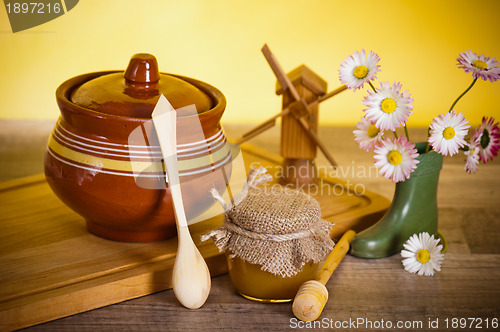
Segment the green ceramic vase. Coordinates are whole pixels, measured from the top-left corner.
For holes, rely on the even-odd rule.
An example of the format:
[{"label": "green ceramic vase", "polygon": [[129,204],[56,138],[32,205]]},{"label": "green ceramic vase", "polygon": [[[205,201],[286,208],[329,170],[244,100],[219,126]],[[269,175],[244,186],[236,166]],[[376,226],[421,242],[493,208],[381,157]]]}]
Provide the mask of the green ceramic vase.
[{"label": "green ceramic vase", "polygon": [[381,258],[391,256],[401,251],[405,242],[414,234],[422,232],[427,232],[437,238],[438,217],[437,198],[438,181],[443,159],[442,155],[433,151],[425,153],[426,143],[417,143],[416,147],[420,155],[416,158],[420,161],[415,170],[407,180],[397,183],[392,203],[389,209],[379,222],[358,234],[353,240],[350,251],[351,255],[366,258]]}]

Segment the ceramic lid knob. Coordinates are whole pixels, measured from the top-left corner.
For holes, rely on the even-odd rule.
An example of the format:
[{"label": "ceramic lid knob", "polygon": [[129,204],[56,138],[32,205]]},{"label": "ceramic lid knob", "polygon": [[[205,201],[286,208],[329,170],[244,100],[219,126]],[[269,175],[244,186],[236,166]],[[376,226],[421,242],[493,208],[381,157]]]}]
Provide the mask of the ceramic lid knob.
[{"label": "ceramic lid knob", "polygon": [[160,75],[156,58],[153,55],[145,53],[140,53],[133,55],[125,72],[124,75],[127,81],[135,83],[155,83],[160,79]]},{"label": "ceramic lid knob", "polygon": [[79,106],[103,113],[129,117],[150,118],[160,95],[164,94],[176,110],[194,104],[199,114],[209,110],[213,107],[213,102],[210,96],[196,85],[193,80],[179,76],[161,73],[156,59],[152,54],[139,53],[132,56],[125,71],[115,71],[103,72],[73,88],[69,99]]}]

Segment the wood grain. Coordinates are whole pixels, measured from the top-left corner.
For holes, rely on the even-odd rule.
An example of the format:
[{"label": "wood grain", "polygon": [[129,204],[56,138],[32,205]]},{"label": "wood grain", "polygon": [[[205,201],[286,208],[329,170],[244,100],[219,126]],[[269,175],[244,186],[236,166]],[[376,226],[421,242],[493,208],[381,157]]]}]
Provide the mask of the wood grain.
[{"label": "wood grain", "polygon": [[[426,324],[439,318],[438,330],[446,330],[445,318],[478,318],[489,319],[500,318],[500,208],[500,158],[480,167],[478,174],[469,177],[463,170],[463,158],[445,158],[438,191],[439,215],[439,227],[448,241],[448,250],[440,272],[433,277],[423,277],[410,274],[403,270],[400,257],[396,255],[385,259],[369,260],[346,256],[327,284],[330,298],[319,320],[342,322],[362,318],[373,321],[408,321],[423,322],[423,328],[416,327],[408,330],[419,331],[430,330]],[[184,309],[176,300],[171,289],[32,327],[27,331],[60,331],[73,330],[84,331],[107,330],[145,331],[218,331],[231,330],[254,331],[294,331],[291,304],[262,304],[243,299],[235,291],[227,274],[212,279],[212,290],[205,306],[195,311]],[[373,163],[373,155],[360,150],[353,141],[352,128],[334,127],[319,127],[319,135],[333,153],[340,167],[330,174],[340,176],[346,181],[363,184],[367,188],[391,199],[395,186],[374,172],[368,173]],[[44,156],[40,152],[49,132],[36,139],[30,139],[28,149],[22,133],[32,132],[33,123],[23,126],[17,122],[18,131],[9,130],[9,135],[17,132],[18,141],[9,136],[9,148],[5,146],[6,138],[0,134],[0,166],[2,178],[7,179],[37,173]],[[279,152],[279,127],[275,127],[253,139],[251,143],[277,153]],[[225,125],[227,137],[236,138],[253,126]],[[426,133],[425,128],[410,128],[411,139],[424,140]],[[318,154],[318,167],[328,167],[328,161]],[[31,154],[18,159],[21,149]],[[0,121],[3,128],[9,128],[9,121]],[[358,326],[357,330],[371,330],[365,326]],[[51,241],[37,236],[38,241]],[[364,174],[358,173],[361,168],[367,170]],[[306,331],[325,330],[311,328]],[[28,241],[27,250],[32,245]],[[483,320],[483,330],[487,330]]]},{"label": "wood grain", "polygon": [[[91,234],[86,230],[84,220],[56,198],[41,174],[0,184],[0,264],[2,271],[0,278],[0,329],[14,329],[33,325],[172,288],[171,278],[177,245],[176,239],[153,243],[122,243],[102,239]],[[363,228],[376,221],[379,215],[388,207],[389,201],[368,191],[362,195],[351,195],[349,186],[341,180],[324,176],[324,188],[331,186],[342,188],[342,195],[334,191],[318,191],[315,195],[322,206],[323,218],[336,222],[332,235],[339,238],[346,228]],[[200,244],[199,236],[221,225],[222,215],[190,226],[193,238],[207,261],[212,277],[227,272],[225,259],[211,242]],[[279,170],[280,157],[246,144],[243,148],[243,157],[246,167],[261,165],[269,169],[270,174]]]}]

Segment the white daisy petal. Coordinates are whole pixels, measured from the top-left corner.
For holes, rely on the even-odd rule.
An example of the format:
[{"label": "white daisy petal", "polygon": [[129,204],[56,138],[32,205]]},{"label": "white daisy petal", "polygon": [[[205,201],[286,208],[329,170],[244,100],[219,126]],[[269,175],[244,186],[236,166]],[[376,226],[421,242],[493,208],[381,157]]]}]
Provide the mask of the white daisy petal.
[{"label": "white daisy petal", "polygon": [[419,250],[419,240],[417,235],[415,234],[403,245],[406,245],[410,247],[412,252],[415,253]]},{"label": "white daisy petal", "polygon": [[434,270],[432,266],[433,265],[426,263],[428,264],[422,264],[422,267],[420,271],[419,270],[419,275],[431,276],[434,275]]},{"label": "white daisy petal", "polygon": [[[413,257],[414,255],[414,253],[410,251],[407,250],[402,250],[401,252],[401,256],[405,258]],[[404,245],[405,249],[409,248],[406,246],[405,246]]]},{"label": "white daisy petal", "polygon": [[422,266],[422,263],[418,262],[417,260],[413,258],[414,259],[409,260],[406,265],[405,268],[407,270],[411,273],[415,273],[421,270]]}]

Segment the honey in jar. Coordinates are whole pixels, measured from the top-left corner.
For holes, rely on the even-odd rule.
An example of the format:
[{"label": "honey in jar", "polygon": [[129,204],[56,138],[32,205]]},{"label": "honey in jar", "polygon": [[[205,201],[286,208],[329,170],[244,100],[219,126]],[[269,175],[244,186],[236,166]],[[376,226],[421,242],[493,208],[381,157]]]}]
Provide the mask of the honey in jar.
[{"label": "honey in jar", "polygon": [[306,281],[314,279],[321,263],[308,262],[304,265],[301,271],[294,276],[290,277],[283,277],[275,275],[269,272],[263,271],[259,265],[249,263],[238,257],[231,258],[227,255],[229,274],[233,284],[239,293],[244,297],[251,300],[272,303],[289,302],[294,298],[301,285]]}]

